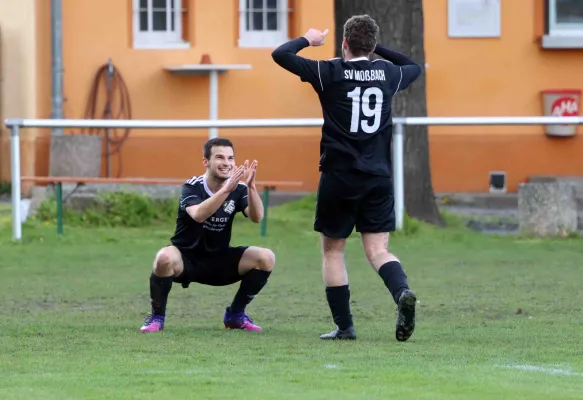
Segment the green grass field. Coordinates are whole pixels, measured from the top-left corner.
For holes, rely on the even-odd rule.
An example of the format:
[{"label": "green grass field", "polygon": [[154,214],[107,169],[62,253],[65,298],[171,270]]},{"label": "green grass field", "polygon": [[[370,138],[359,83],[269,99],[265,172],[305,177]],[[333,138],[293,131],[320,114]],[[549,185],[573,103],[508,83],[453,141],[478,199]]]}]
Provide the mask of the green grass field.
[{"label": "green grass field", "polygon": [[576,238],[549,240],[485,236],[458,226],[442,230],[416,224],[409,235],[400,234],[391,239],[391,248],[400,257],[419,300],[417,330],[409,342],[399,343],[394,338],[395,307],[383,284],[366,263],[356,233],[349,240],[347,259],[352,295],[352,309],[359,337],[355,342],[321,342],[317,336],[333,329],[321,278],[318,235],[312,231],[312,205],[310,200],[269,209],[268,238],[260,238],[259,227],[239,217],[234,229],[234,244],[253,244],[273,248],[278,260],[269,284],[247,310],[264,331],[259,333],[224,330],[221,315],[238,287],[211,288],[192,284],[188,290],[174,284],[169,300],[165,333],[142,335],[138,331],[149,308],[148,280],[155,251],[167,243],[173,224],[137,229],[75,228],[65,225],[65,235],[57,238],[54,225],[26,222],[23,243],[12,243],[9,222],[0,227],[0,399],[218,399],[241,398],[264,399],[579,399],[583,398],[582,313],[583,240]]}]

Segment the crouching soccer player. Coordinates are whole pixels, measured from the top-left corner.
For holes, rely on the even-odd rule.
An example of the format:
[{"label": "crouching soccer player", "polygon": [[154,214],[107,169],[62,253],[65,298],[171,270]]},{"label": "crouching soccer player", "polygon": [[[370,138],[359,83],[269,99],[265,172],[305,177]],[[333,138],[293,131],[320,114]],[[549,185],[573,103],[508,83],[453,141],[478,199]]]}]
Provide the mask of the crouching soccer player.
[{"label": "crouching soccer player", "polygon": [[245,308],[266,284],[275,264],[275,254],[269,249],[251,246],[230,247],[232,223],[236,213],[241,212],[253,222],[258,223],[263,219],[263,205],[255,186],[257,161],[236,167],[233,144],[226,138],[212,138],[203,145],[203,163],[207,173],[198,177],[193,177],[183,184],[174,236],[170,240],[172,245],[162,248],[156,255],[150,280],[150,290],[152,314],[147,317],[141,332],[158,332],[164,329],[167,299],[173,283],[181,283],[185,289],[192,282],[214,286],[225,286],[241,281],[239,289],[223,317],[225,328],[253,331],[262,331],[245,313]]}]

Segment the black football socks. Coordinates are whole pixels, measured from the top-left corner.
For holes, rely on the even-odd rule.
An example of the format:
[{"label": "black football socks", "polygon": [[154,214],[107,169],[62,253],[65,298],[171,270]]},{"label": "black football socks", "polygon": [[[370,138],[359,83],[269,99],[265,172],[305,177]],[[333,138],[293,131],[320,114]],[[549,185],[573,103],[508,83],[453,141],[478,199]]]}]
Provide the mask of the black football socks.
[{"label": "black football socks", "polygon": [[353,322],[349,304],[350,298],[350,293],[348,284],[342,286],[326,287],[326,296],[333,318],[333,319],[339,330],[343,331],[354,325]]},{"label": "black football socks", "polygon": [[383,279],[385,285],[391,294],[396,304],[398,304],[399,297],[404,290],[409,289],[408,284],[407,277],[399,261],[392,261],[386,263],[382,265],[378,272],[379,276]]},{"label": "black football socks", "polygon": [[167,277],[159,277],[152,273],[150,277],[150,291],[152,314],[161,316],[165,316],[166,307],[168,296],[172,286],[173,280],[173,276]]},{"label": "black football socks", "polygon": [[237,313],[244,312],[245,308],[262,289],[266,284],[271,273],[271,271],[265,271],[257,269],[253,269],[246,274],[245,274],[241,282],[239,289],[236,294],[230,307],[230,313]]}]

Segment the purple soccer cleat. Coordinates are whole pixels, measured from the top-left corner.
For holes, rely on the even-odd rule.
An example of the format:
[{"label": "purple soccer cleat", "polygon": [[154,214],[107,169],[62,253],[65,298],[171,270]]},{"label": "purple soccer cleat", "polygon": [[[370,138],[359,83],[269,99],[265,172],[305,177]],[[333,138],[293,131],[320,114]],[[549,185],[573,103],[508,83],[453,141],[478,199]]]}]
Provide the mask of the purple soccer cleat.
[{"label": "purple soccer cleat", "polygon": [[254,324],[252,320],[244,312],[238,313],[230,313],[230,307],[227,307],[223,320],[225,328],[232,329],[236,329],[250,331],[262,331],[262,328]]},{"label": "purple soccer cleat", "polygon": [[140,332],[144,333],[155,332],[162,332],[164,329],[164,321],[165,317],[158,315],[150,315],[146,317],[144,326],[140,327]]}]

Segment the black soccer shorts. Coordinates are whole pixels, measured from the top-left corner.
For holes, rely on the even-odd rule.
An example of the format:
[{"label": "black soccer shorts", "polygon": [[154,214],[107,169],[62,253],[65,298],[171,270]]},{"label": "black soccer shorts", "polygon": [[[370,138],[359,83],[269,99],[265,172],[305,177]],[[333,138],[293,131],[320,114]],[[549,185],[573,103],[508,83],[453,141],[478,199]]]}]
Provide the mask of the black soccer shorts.
[{"label": "black soccer shorts", "polygon": [[206,285],[215,286],[226,286],[237,282],[241,280],[243,276],[239,275],[238,268],[241,259],[248,246],[239,246],[237,247],[230,247],[227,249],[219,252],[202,254],[194,253],[183,249],[179,249],[182,255],[183,267],[183,271],[181,275],[174,278],[173,282],[181,283],[184,288],[188,287],[189,283],[193,282]]},{"label": "black soccer shorts", "polygon": [[322,172],[320,178],[318,189],[314,230],[329,238],[348,238],[356,225],[356,231],[362,233],[370,233],[391,232],[395,230],[394,192],[392,177],[373,175],[356,171],[345,172]]}]

